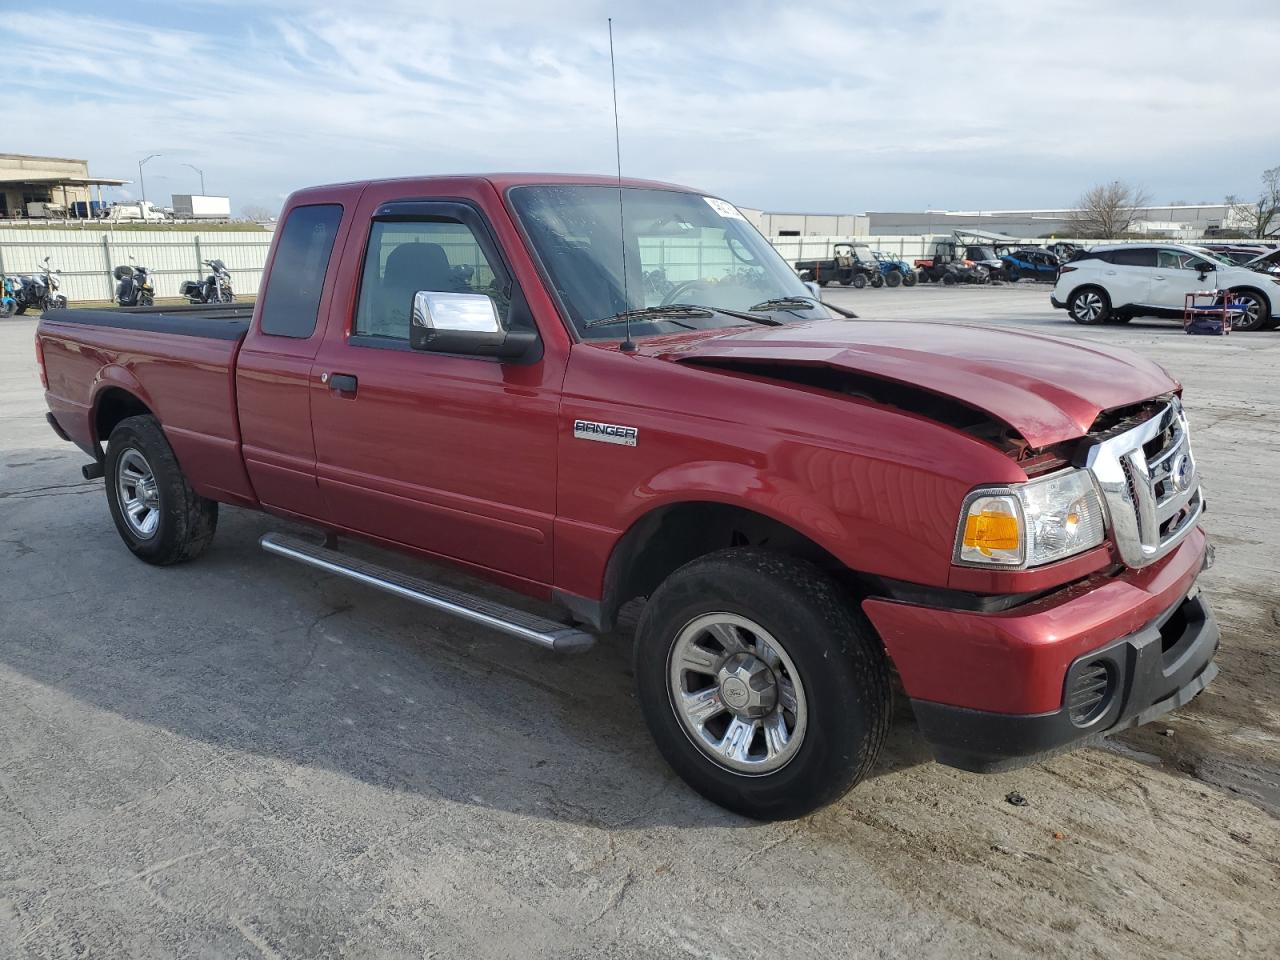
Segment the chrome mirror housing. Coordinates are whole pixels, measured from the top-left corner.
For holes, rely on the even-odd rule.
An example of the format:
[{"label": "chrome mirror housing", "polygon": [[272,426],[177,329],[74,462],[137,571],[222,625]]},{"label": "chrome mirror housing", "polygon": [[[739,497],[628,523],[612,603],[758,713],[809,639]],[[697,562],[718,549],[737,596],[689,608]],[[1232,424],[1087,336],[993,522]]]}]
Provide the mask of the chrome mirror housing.
[{"label": "chrome mirror housing", "polygon": [[522,358],[537,341],[537,335],[531,331],[508,331],[504,329],[493,299],[484,294],[431,291],[417,291],[414,296],[410,320],[410,345],[413,349],[440,353],[487,356],[510,360]]}]

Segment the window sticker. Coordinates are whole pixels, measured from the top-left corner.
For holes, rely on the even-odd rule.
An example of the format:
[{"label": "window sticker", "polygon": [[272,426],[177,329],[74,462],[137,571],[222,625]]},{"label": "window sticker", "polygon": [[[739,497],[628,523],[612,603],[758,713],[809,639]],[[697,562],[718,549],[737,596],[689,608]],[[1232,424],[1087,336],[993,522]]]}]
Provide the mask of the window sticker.
[{"label": "window sticker", "polygon": [[731,204],[721,199],[710,197],[704,197],[705,202],[719,215],[725,218],[729,218],[745,220],[745,217]]}]

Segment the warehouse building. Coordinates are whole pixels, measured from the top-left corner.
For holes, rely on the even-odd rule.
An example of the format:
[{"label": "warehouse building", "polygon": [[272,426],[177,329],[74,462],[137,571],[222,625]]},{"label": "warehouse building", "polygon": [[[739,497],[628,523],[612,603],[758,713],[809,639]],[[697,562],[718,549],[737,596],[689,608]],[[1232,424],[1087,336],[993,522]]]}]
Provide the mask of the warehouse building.
[{"label": "warehouse building", "polygon": [[[1074,211],[1070,208],[1006,210],[895,212],[868,211],[868,235],[903,235],[949,233],[954,230],[976,229],[1019,237],[1071,236]],[[1132,232],[1164,237],[1185,239],[1212,236],[1222,230],[1234,227],[1231,208],[1224,203],[1151,205],[1136,210]]]},{"label": "warehouse building", "polygon": [[[45,157],[16,154],[0,154],[0,219],[62,217],[73,213],[79,203],[81,215],[87,214],[91,202],[101,202],[101,186],[121,186],[132,181],[90,176],[86,160]],[[91,190],[96,188],[97,197],[91,196]]]}]

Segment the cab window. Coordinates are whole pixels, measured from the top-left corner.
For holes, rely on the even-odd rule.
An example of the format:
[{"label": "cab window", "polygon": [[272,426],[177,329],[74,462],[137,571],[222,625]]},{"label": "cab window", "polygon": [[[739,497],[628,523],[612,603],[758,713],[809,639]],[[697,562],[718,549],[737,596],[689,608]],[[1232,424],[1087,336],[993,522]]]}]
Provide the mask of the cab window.
[{"label": "cab window", "polygon": [[440,218],[418,221],[374,221],[366,253],[354,326],[355,335],[407,341],[414,294],[419,291],[482,294],[491,297],[503,326],[509,324],[510,300],[497,281],[492,267],[470,227],[458,221]]}]

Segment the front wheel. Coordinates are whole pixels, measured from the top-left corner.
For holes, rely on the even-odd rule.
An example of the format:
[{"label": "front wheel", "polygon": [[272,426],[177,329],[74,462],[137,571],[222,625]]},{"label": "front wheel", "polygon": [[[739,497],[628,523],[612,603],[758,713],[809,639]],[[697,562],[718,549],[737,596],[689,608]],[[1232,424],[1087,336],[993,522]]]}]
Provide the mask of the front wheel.
[{"label": "front wheel", "polygon": [[1232,331],[1252,332],[1265,329],[1271,325],[1271,314],[1270,305],[1262,294],[1251,290],[1231,291],[1238,305],[1245,307],[1243,312],[1232,314]]},{"label": "front wheel", "polygon": [[663,756],[689,785],[715,803],[753,819],[774,820],[800,817],[836,800],[866,776],[877,759],[889,726],[891,699],[887,662],[870,624],[842,590],[816,566],[790,556],[753,548],[736,548],[705,556],[677,570],[656,590],[640,618],[635,649],[635,668],[641,706],[648,726]]},{"label": "front wheel", "polygon": [[857,274],[853,276],[851,282],[855,289],[861,289],[865,287],[867,283],[866,277],[861,274]]},{"label": "front wheel", "polygon": [[870,283],[873,289],[882,287],[884,283],[883,275],[877,274],[871,278]]},{"label": "front wheel", "polygon": [[1110,317],[1111,307],[1107,293],[1097,288],[1086,288],[1072,294],[1068,302],[1068,312],[1077,324],[1088,325],[1105,323]]},{"label": "front wheel", "polygon": [[918,282],[917,275],[914,271],[906,273],[903,277],[903,285],[907,287],[912,287]]},{"label": "front wheel", "polygon": [[218,504],[195,493],[183,473],[158,421],[149,414],[125,418],[111,431],[104,465],[109,509],[121,538],[134,555],[151,564],[166,565],[194,558],[207,548],[215,533],[218,513]]},{"label": "front wheel", "polygon": [[138,302],[140,306],[146,307],[150,307],[154,305],[154,294],[149,291],[145,291],[140,294]]}]

